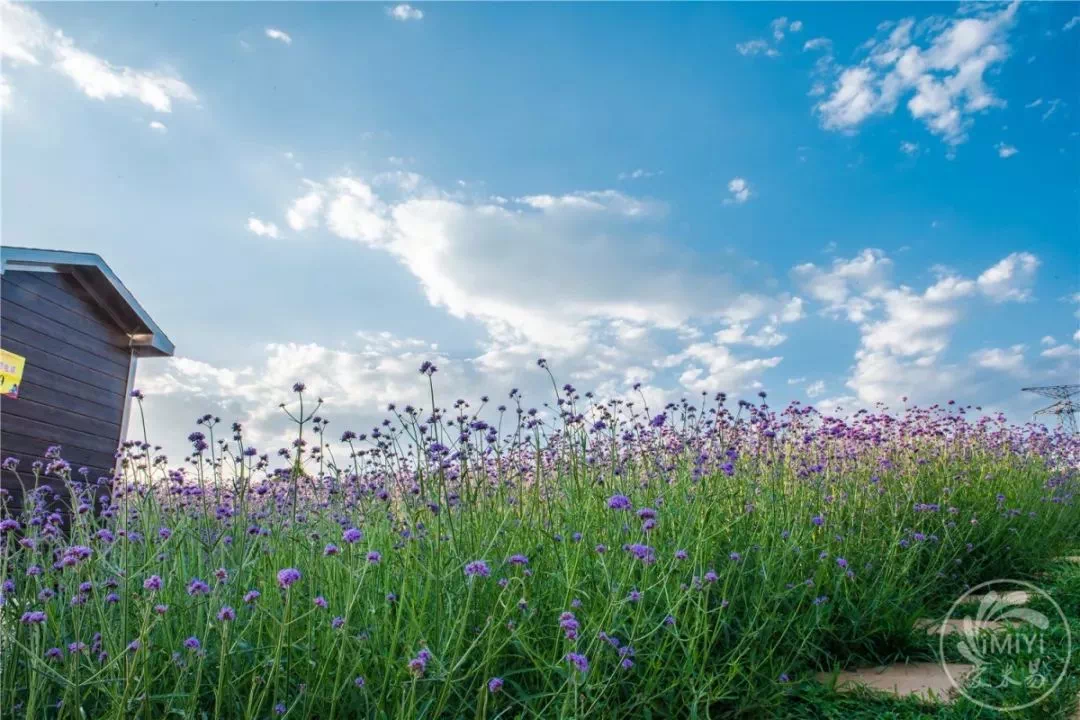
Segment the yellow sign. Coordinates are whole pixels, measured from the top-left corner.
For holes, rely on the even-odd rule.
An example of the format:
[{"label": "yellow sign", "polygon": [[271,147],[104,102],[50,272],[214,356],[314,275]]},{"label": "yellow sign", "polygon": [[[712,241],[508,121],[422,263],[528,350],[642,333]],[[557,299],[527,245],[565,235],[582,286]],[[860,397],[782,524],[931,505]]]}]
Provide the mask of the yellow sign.
[{"label": "yellow sign", "polygon": [[25,363],[25,358],[5,350],[0,349],[0,396],[11,398],[17,398]]}]

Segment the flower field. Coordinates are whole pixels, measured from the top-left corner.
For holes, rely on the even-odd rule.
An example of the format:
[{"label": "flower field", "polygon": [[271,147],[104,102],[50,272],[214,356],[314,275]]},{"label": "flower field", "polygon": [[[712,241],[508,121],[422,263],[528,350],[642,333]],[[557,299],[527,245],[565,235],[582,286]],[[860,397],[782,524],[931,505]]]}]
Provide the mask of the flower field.
[{"label": "flower field", "polygon": [[[983,579],[1028,577],[1078,546],[1080,440],[1038,426],[1019,427],[955,404],[834,419],[797,404],[775,411],[765,401],[731,403],[722,395],[650,409],[642,398],[606,401],[552,380],[552,396],[534,406],[514,390],[503,401],[440,402],[435,367],[425,362],[418,380],[430,388],[430,408],[390,407],[382,425],[364,432],[336,429],[300,382],[284,410],[295,423],[296,441],[279,451],[249,446],[242,427],[205,415],[190,438],[190,457],[170,464],[149,442],[128,442],[121,450],[123,471],[114,479],[87,478],[63,461],[63,448],[51,448],[38,466],[15,468],[26,490],[22,509],[4,497],[1,705],[4,717],[53,718],[585,718],[771,716],[814,672],[895,658],[911,646],[913,622]],[[145,400],[136,392],[135,428]],[[56,498],[75,497],[70,511]]]}]

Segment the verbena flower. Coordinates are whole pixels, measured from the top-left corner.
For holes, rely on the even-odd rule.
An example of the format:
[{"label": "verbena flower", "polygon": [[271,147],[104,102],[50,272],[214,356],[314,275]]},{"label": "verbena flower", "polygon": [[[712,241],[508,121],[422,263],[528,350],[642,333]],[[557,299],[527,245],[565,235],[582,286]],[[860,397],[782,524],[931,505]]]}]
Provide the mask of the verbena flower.
[{"label": "verbena flower", "polygon": [[300,571],[294,568],[286,568],[279,571],[277,575],[277,579],[279,587],[286,590],[292,585],[302,578]]},{"label": "verbena flower", "polygon": [[632,504],[629,498],[624,495],[619,494],[612,496],[608,499],[607,504],[608,508],[615,510],[627,510],[631,508]]},{"label": "verbena flower", "polygon": [[487,684],[488,689],[490,693],[494,694],[498,692],[503,688],[504,682],[502,678],[496,677],[492,677]]},{"label": "verbena flower", "polygon": [[464,571],[466,576],[473,577],[479,576],[484,577],[488,577],[490,574],[490,568],[483,560],[475,560],[466,564]]},{"label": "verbena flower", "polygon": [[589,663],[588,659],[585,655],[573,652],[571,652],[566,654],[565,659],[570,665],[582,673],[587,673],[589,669]]}]

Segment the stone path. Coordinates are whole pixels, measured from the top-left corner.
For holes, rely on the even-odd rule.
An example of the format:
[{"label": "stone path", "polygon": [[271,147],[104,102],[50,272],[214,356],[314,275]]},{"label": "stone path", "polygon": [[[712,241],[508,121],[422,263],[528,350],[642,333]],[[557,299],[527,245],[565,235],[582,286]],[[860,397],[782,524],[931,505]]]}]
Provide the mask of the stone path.
[{"label": "stone path", "polygon": [[[869,668],[841,672],[836,675],[835,688],[838,692],[849,692],[860,686],[894,695],[901,698],[914,697],[926,702],[951,703],[957,696],[956,684],[962,684],[974,669],[973,665],[952,663],[948,664],[948,674],[940,663],[917,663]],[[832,682],[833,673],[818,673],[817,680],[825,684]]]}]

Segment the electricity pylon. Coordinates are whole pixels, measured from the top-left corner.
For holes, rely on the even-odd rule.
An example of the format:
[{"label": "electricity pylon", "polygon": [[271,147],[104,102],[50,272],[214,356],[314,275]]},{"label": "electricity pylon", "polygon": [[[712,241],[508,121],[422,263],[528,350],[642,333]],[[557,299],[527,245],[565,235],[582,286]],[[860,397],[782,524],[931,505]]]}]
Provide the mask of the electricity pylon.
[{"label": "electricity pylon", "polygon": [[1055,415],[1064,429],[1069,433],[1076,434],[1077,430],[1076,414],[1080,409],[1080,385],[1059,385],[1055,386],[1027,387],[1022,390],[1057,400],[1054,403],[1033,413],[1034,418],[1043,415]]}]

